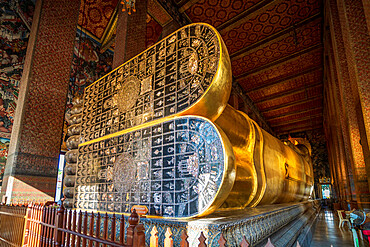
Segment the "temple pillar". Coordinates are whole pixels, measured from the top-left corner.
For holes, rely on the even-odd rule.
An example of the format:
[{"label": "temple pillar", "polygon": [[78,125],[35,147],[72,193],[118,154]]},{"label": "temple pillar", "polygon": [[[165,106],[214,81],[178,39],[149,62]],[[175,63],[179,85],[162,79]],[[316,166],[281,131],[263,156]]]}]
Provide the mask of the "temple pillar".
[{"label": "temple pillar", "polygon": [[119,5],[119,9],[117,27],[113,60],[113,70],[117,67],[130,59],[146,49],[145,43],[146,33],[147,7],[147,0],[136,0],[135,6],[136,12],[131,11],[131,15],[128,14],[128,11],[122,11],[123,5]]},{"label": "temple pillar", "polygon": [[342,180],[343,182],[343,177],[338,166],[335,164],[337,164],[337,160],[335,154],[335,150],[334,146],[330,145],[335,141],[333,141],[333,137],[332,126],[331,127],[330,124],[326,130],[327,141],[329,145],[328,146],[328,158],[332,176],[332,179],[333,185],[335,189],[337,197],[337,199],[342,200],[346,200],[344,191],[343,190],[343,185]]},{"label": "temple pillar", "polygon": [[[325,129],[327,141],[329,163],[333,174],[332,180],[337,191],[338,199],[348,201],[352,198],[350,187],[347,165],[344,153],[345,153],[343,144],[341,145],[343,141],[342,134],[342,128],[340,122],[340,115],[338,112],[339,107],[336,96],[336,90],[333,81],[333,71],[326,71],[325,105],[326,112],[325,117],[326,115],[325,124],[326,128]],[[356,195],[354,192],[354,196]]]},{"label": "temple pillar", "polygon": [[[361,143],[365,141],[368,145],[368,117],[370,117],[368,110],[369,103],[364,99],[369,97],[369,81],[368,76],[364,74],[368,68],[369,63],[368,52],[370,47],[366,47],[368,43],[368,33],[362,34],[367,30],[366,21],[361,2],[355,3],[357,1],[338,1],[332,0],[327,3],[327,11],[331,36],[332,53],[331,51],[332,60],[331,69],[336,71],[338,87],[342,101],[340,109],[345,121],[344,127],[342,132],[346,151],[350,148],[350,157],[348,169],[349,177],[353,172],[353,176],[356,198],[357,202],[361,208],[370,208],[370,198],[368,176],[370,179],[370,165],[366,159],[369,151]],[[358,22],[365,27],[358,27],[353,23]],[[361,32],[357,36],[352,33]],[[352,23],[351,30],[348,26]],[[362,57],[359,55],[362,51]],[[357,13],[357,17],[353,13]],[[357,18],[357,21],[352,18]]]},{"label": "temple pillar", "polygon": [[336,161],[333,165],[339,168],[342,175],[340,184],[343,188],[342,193],[342,199],[348,201],[356,199],[356,190],[350,185],[354,183],[351,166],[351,159],[347,158],[353,153],[349,145],[345,145],[345,138],[349,144],[350,141],[348,135],[348,128],[345,116],[342,110],[344,106],[338,82],[338,76],[335,64],[330,34],[328,30],[325,45],[327,54],[326,59],[326,68],[331,68],[327,72],[327,81],[328,85],[326,90],[330,99],[330,104],[328,108],[327,114],[331,116],[330,124],[336,127],[330,129],[332,133],[333,138],[331,145],[334,149],[334,153],[337,157]]},{"label": "temple pillar", "polygon": [[367,139],[368,144],[370,140],[370,79],[369,75],[370,71],[370,30],[368,27],[366,18],[370,16],[365,16],[365,9],[362,1],[350,0],[338,0],[337,3],[343,39],[348,46],[345,46],[346,50],[346,55],[348,62],[348,67],[351,78],[353,78],[352,85],[354,91],[357,91],[359,97],[358,111],[363,117],[363,124],[365,132],[365,137],[361,136],[362,139]]},{"label": "temple pillar", "polygon": [[362,147],[367,174],[368,178],[370,178],[370,152],[369,148],[370,142],[370,79],[369,75],[370,71],[370,34],[369,3],[364,3],[367,1],[359,1],[348,0],[344,1],[337,1],[338,11],[342,32],[343,39],[346,45],[346,55],[348,62],[348,67],[350,75],[352,79],[351,84],[353,91],[357,91],[358,97],[356,104],[356,113],[359,125],[360,141]]},{"label": "temple pillar", "polygon": [[4,176],[4,181],[0,196],[4,202],[11,203],[41,202],[54,199],[57,175],[57,169],[60,150],[66,100],[70,74],[76,28],[79,12],[80,0],[37,0],[36,5],[20,87],[19,97],[16,108],[14,124]]}]

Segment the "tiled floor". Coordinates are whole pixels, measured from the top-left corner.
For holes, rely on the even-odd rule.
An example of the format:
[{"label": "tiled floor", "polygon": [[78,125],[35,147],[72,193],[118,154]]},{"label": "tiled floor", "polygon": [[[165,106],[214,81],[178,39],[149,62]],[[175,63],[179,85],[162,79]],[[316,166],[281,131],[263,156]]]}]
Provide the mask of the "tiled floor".
[{"label": "tiled floor", "polygon": [[[352,238],[352,234],[348,227],[348,225],[346,222],[344,227],[340,228],[338,227],[339,221],[338,217],[334,215],[332,211],[325,211],[323,210],[318,217],[316,226],[315,230],[311,244],[311,247],[332,247],[330,246],[337,247],[349,247],[354,246]],[[359,239],[360,247],[368,247],[369,245],[367,241]]]}]

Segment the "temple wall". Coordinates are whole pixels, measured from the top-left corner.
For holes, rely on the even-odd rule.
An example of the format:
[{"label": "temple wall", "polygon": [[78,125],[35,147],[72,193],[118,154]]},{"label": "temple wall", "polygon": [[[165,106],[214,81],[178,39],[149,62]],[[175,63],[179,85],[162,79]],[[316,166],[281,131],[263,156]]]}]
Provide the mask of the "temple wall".
[{"label": "temple wall", "polygon": [[8,154],[10,139],[14,121],[14,115],[19,94],[19,85],[22,74],[30,30],[34,9],[34,5],[32,1],[28,0],[21,0],[14,10],[11,6],[10,1],[0,1],[0,19],[2,24],[0,34],[0,105],[0,187],[1,187],[3,175],[5,170],[5,166]]},{"label": "temple wall", "polygon": [[359,207],[367,209],[370,207],[369,180],[370,161],[369,142],[369,97],[370,93],[369,86],[369,47],[370,37],[367,23],[366,8],[361,1],[339,1],[331,0],[326,3],[325,12],[326,33],[324,38],[326,67],[325,78],[326,82],[325,95],[325,119],[324,123],[329,147],[329,158],[334,184],[338,194],[338,199],[345,202],[356,201]]}]

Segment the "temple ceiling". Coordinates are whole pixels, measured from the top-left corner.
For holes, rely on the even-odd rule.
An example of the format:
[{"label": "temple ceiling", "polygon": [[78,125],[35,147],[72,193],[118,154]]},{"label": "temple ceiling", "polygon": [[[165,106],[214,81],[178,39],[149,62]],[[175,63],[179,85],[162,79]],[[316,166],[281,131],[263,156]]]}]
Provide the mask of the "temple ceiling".
[{"label": "temple ceiling", "polygon": [[[266,122],[277,135],[283,135],[312,130],[322,132],[323,118],[323,54],[322,31],[323,13],[321,0],[253,0],[245,1],[237,0],[233,1],[221,0],[176,0],[172,1],[154,0],[148,0],[147,34],[146,45],[149,46],[158,41],[165,26],[176,18],[165,8],[170,2],[178,14],[189,23],[204,22],[213,25],[220,33],[228,49],[231,60],[234,79],[241,87],[243,92],[251,99]],[[79,21],[79,28],[94,38],[107,49],[114,50],[114,40],[119,0],[82,0]]]}]

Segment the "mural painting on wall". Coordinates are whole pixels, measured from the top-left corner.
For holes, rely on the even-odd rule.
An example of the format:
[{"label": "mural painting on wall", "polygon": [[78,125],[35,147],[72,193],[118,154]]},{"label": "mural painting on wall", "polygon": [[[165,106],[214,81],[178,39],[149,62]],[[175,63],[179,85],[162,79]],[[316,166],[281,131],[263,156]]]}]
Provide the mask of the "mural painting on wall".
[{"label": "mural painting on wall", "polygon": [[66,151],[67,150],[65,142],[66,140],[66,131],[69,125],[70,111],[72,107],[72,101],[74,97],[82,97],[85,87],[89,85],[112,70],[113,53],[109,50],[102,53],[100,51],[100,44],[97,43],[91,38],[84,33],[78,31],[76,35],[74,51],[71,72],[65,118],[66,120],[64,126],[63,137],[62,150]]},{"label": "mural painting on wall", "polygon": [[10,139],[14,118],[14,114],[19,92],[19,85],[23,69],[31,23],[34,10],[34,3],[29,0],[10,0],[0,0],[0,188],[7,156]]},{"label": "mural painting on wall", "polygon": [[312,148],[312,155],[311,155],[313,163],[313,167],[315,187],[316,195],[320,195],[319,189],[320,191],[321,187],[317,186],[319,185],[319,178],[324,178],[322,177],[331,178],[327,151],[325,136],[323,133],[318,133],[313,131],[311,132],[307,132],[307,137],[309,140],[311,144]]}]

